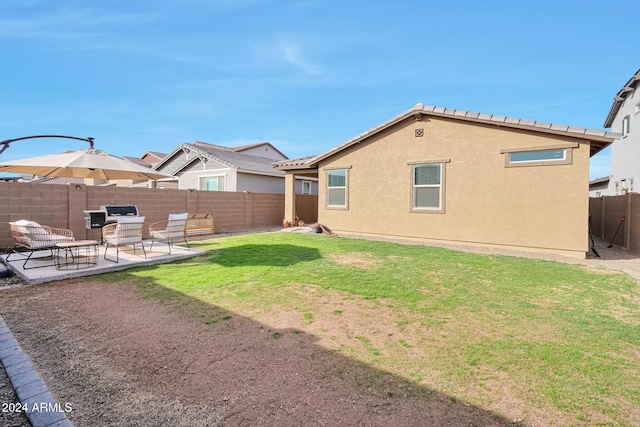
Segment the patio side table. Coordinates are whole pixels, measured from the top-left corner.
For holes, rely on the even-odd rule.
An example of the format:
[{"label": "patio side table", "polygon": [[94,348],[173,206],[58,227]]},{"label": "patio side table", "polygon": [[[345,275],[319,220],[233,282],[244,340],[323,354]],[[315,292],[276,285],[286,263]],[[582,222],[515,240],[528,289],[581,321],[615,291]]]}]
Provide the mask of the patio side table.
[{"label": "patio side table", "polygon": [[98,246],[98,242],[94,240],[80,240],[76,241],[66,242],[56,244],[54,255],[55,268],[59,270],[75,270],[97,266],[99,253]]}]

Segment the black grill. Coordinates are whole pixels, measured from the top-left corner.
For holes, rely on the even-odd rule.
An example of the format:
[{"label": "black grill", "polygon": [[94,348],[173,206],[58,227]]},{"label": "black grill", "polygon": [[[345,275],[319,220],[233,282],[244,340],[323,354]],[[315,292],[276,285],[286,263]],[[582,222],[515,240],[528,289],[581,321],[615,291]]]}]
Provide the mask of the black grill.
[{"label": "black grill", "polygon": [[126,217],[134,216],[138,216],[138,208],[134,205],[108,205],[104,206],[101,206],[99,210],[89,210],[83,211],[86,224],[86,229],[94,229],[101,228],[106,224],[116,222],[119,217],[128,216]]}]

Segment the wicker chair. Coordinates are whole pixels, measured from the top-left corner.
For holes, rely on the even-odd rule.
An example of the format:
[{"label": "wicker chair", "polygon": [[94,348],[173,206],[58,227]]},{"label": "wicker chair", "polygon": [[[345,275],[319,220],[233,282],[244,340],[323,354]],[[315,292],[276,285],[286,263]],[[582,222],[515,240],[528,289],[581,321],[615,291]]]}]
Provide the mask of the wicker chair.
[{"label": "wicker chair", "polygon": [[167,220],[154,223],[149,226],[149,231],[152,239],[151,246],[152,251],[154,241],[157,239],[166,241],[169,249],[169,254],[171,254],[171,249],[175,240],[183,240],[187,246],[188,249],[189,247],[185,234],[185,230],[188,214],[189,213],[183,213],[179,214],[170,214]]},{"label": "wicker chair", "polygon": [[[103,238],[105,242],[105,248],[104,259],[110,261],[119,263],[119,247],[123,245],[132,246],[135,254],[136,248],[136,244],[141,244],[145,259],[147,258],[146,253],[142,239],[143,235],[143,229],[145,217],[142,216],[138,217],[127,217],[119,218],[116,223],[106,225],[102,228]],[[116,260],[107,258],[107,252],[110,246],[115,246],[116,250]]]},{"label": "wicker chair", "polygon": [[[53,248],[59,243],[74,241],[74,236],[72,231],[67,229],[55,228],[39,224],[33,221],[22,220],[10,223],[11,232],[14,239],[15,245],[11,253],[7,256],[6,261],[11,262],[10,257],[14,254],[24,255],[24,252],[29,251],[22,268],[25,270],[34,268],[47,267],[53,266],[53,264],[42,264],[31,267],[27,267],[27,262],[42,259],[53,259]],[[46,250],[50,250],[50,255],[34,257],[33,256],[36,251]]]}]

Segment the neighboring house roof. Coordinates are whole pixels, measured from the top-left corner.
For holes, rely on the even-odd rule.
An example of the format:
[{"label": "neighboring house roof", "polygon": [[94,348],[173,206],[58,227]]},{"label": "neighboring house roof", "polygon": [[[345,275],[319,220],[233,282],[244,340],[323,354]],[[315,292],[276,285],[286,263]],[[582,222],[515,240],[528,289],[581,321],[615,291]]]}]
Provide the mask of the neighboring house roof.
[{"label": "neighboring house roof", "polygon": [[143,159],[135,157],[125,156],[121,156],[125,159],[132,162],[142,166],[151,168],[152,166],[152,164],[148,162]]},{"label": "neighboring house roof", "polygon": [[240,152],[231,151],[228,147],[217,146],[212,144],[201,143],[195,144],[183,143],[175,150],[164,158],[159,164],[154,167],[158,170],[165,163],[181,151],[188,150],[195,152],[198,156],[188,161],[173,173],[176,174],[195,162],[204,159],[207,161],[214,161],[239,172],[273,176],[284,176],[283,172],[274,169],[272,165],[273,160],[266,158],[247,154]]},{"label": "neighboring house roof", "polygon": [[254,148],[263,146],[267,146],[271,147],[274,151],[278,153],[283,157],[288,158],[287,156],[275,147],[269,142],[263,142],[245,145],[233,147],[229,147],[217,145],[199,141],[197,141],[193,144],[204,147],[211,147],[223,150],[237,152],[242,152]]},{"label": "neighboring house roof", "polygon": [[598,178],[591,181],[589,181],[589,186],[605,183],[609,182],[610,178],[608,177],[601,177],[603,178]]},{"label": "neighboring house roof", "polygon": [[274,167],[281,170],[289,170],[314,168],[319,162],[351,146],[412,116],[429,116],[449,118],[463,121],[495,125],[495,126],[526,130],[543,133],[568,136],[588,140],[591,146],[591,157],[612,143],[614,139],[621,135],[601,130],[593,130],[580,127],[573,127],[566,125],[558,125],[546,122],[541,122],[488,114],[477,113],[466,110],[450,109],[432,106],[425,106],[421,103],[408,110],[373,128],[368,130],[349,140],[327,151],[317,155],[282,161],[274,163]]},{"label": "neighboring house roof", "polygon": [[639,86],[640,78],[640,68],[629,80],[618,92],[614,98],[613,104],[605,121],[604,126],[606,128],[611,128],[614,120],[621,106],[624,102],[628,95],[634,91]]},{"label": "neighboring house roof", "polygon": [[36,179],[29,181],[30,183],[41,184],[85,184],[84,178],[70,177],[51,177],[49,178],[44,178]]}]

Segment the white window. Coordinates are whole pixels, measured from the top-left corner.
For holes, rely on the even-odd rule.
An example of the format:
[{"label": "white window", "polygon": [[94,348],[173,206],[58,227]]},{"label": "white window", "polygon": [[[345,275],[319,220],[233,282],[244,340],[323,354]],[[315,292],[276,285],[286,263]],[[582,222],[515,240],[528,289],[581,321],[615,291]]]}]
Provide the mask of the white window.
[{"label": "white window", "polygon": [[635,114],[636,114],[640,113],[640,103],[638,103],[637,105],[636,103],[635,110]]},{"label": "white window", "polygon": [[327,199],[326,203],[327,207],[342,208],[347,208],[347,169],[333,169],[327,171]]},{"label": "white window", "polygon": [[509,153],[509,162],[512,163],[528,162],[551,161],[560,161],[565,160],[566,153],[566,149],[555,149],[553,150],[547,150],[531,151],[517,152]]},{"label": "white window", "polygon": [[625,116],[622,122],[622,136],[625,137],[629,134],[630,130],[630,116]]},{"label": "white window", "polygon": [[311,193],[311,185],[312,185],[311,181],[303,181],[302,184],[302,194],[306,195],[310,195]]},{"label": "white window", "polygon": [[558,144],[550,146],[511,148],[501,150],[501,154],[505,154],[505,167],[520,167],[535,166],[558,165],[568,165],[572,164],[573,154],[573,149],[580,146],[576,143],[569,143],[567,144]]},{"label": "white window", "polygon": [[225,191],[225,178],[224,174],[219,176],[212,176],[200,177],[200,190],[211,191]]},{"label": "white window", "polygon": [[412,209],[442,210],[442,198],[443,164],[435,163],[437,164],[417,164],[413,165],[413,186]]}]

